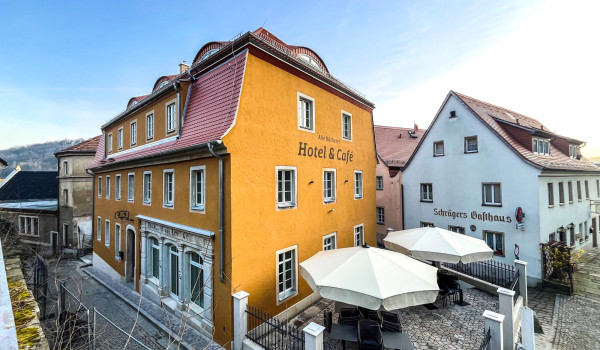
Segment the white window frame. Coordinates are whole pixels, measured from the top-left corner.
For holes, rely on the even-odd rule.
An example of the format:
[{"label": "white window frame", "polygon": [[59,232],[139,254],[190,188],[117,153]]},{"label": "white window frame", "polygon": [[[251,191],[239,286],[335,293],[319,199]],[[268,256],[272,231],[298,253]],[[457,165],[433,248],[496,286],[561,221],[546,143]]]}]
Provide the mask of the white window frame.
[{"label": "white window frame", "polygon": [[[352,123],[353,117],[352,119],[352,114],[343,110],[341,112],[341,128],[342,140],[348,141],[352,141],[353,139],[353,128]],[[345,122],[345,118],[346,116],[349,120],[349,125],[348,132],[349,134],[350,135],[346,136]]]},{"label": "white window frame", "polygon": [[112,153],[113,151],[113,136],[112,132],[108,134],[108,138],[107,149],[108,153]]},{"label": "white window frame", "polygon": [[385,225],[385,208],[383,207],[376,207],[376,223],[379,225]]},{"label": "white window frame", "polygon": [[[165,103],[165,121],[166,125],[165,126],[166,134],[172,133],[173,132],[177,130],[177,123],[178,113],[177,108],[176,99],[171,100]],[[172,128],[169,122],[169,109],[172,105],[173,106],[172,121]]]},{"label": "white window frame", "polygon": [[323,236],[323,251],[329,250],[333,250],[337,249],[337,232],[334,232]]},{"label": "white window frame", "polygon": [[[299,92],[297,92],[297,114],[298,130],[315,133],[316,113],[316,108],[315,99],[309,96]],[[304,125],[305,116],[303,114],[304,111],[301,104],[303,99],[310,102],[312,107],[311,120],[310,119],[311,125],[308,127]]]},{"label": "white window frame", "polygon": [[433,202],[433,187],[432,183],[420,183],[420,201],[423,202]]},{"label": "white window frame", "polygon": [[[322,173],[323,185],[323,203],[326,204],[336,203],[337,181],[337,176],[336,169],[334,168],[325,168]],[[331,192],[331,196],[327,196],[326,193],[327,189],[325,184],[329,181],[325,179],[326,172],[327,173],[331,173],[333,174],[333,178],[331,180],[331,187],[332,185]]]},{"label": "white window frame", "polygon": [[[143,195],[142,200],[144,205],[151,205],[152,199],[152,171],[144,171],[143,174]],[[147,184],[146,179],[146,175],[150,175],[149,177],[149,181]]]},{"label": "white window frame", "polygon": [[[355,200],[364,198],[363,197],[363,182],[364,184],[363,177],[363,171],[361,170],[355,170],[354,173],[354,198]],[[357,175],[359,175],[359,179],[357,179]]]},{"label": "white window frame", "polygon": [[115,223],[115,256],[116,260],[121,260],[119,253],[121,250],[121,226],[119,223]]},{"label": "white window frame", "polygon": [[[547,155],[549,156],[551,154],[550,149],[550,141],[549,139],[537,138],[532,138],[532,152],[536,154]],[[541,150],[540,152],[540,148],[541,146]]]},{"label": "white window frame", "polygon": [[362,224],[355,225],[353,229],[353,238],[354,246],[361,246],[365,243],[364,236],[364,223],[360,223]]},{"label": "white window frame", "polygon": [[376,190],[383,190],[384,188],[384,180],[383,176],[378,175],[377,177],[376,175]]},{"label": "white window frame", "polygon": [[[465,154],[478,153],[478,138],[475,134],[475,136],[469,136],[464,138],[464,152]],[[475,144],[475,149],[473,150],[469,150],[469,141],[471,141],[474,140]]]},{"label": "white window frame", "polygon": [[102,192],[102,186],[103,178],[102,176],[98,176],[97,191],[97,195],[100,199],[101,198],[103,193]]},{"label": "white window frame", "polygon": [[154,138],[154,110],[151,111],[147,113],[146,114],[146,140],[150,140]]},{"label": "white window frame", "polygon": [[110,175],[106,175],[106,180],[105,195],[106,199],[110,199],[110,198],[111,190],[110,192],[111,179]]},{"label": "white window frame", "polygon": [[102,238],[102,220],[100,216],[99,217],[98,215],[96,224],[97,232],[97,241],[99,241],[100,242]]},{"label": "white window frame", "polygon": [[[173,209],[174,207],[175,186],[175,182],[174,169],[164,169],[163,172],[163,207]],[[172,178],[171,188],[169,189],[167,181],[168,174],[170,174]],[[169,201],[169,191],[171,192],[171,197]]]},{"label": "white window frame", "polygon": [[[290,298],[298,294],[298,251],[298,247],[299,246],[296,245],[277,251],[275,255],[276,269],[276,276],[275,281],[277,304],[278,305]],[[292,284],[291,288],[287,289],[285,287],[285,277],[284,280],[284,286],[283,291],[280,292],[279,287],[279,275],[286,272],[280,270],[279,256],[288,252],[293,250],[292,272],[291,270],[292,276],[291,278]],[[285,264],[285,255],[283,261]]]},{"label": "white window frame", "polygon": [[[502,184],[499,182],[484,182],[486,183],[482,183],[482,205],[485,206],[495,206],[499,207],[502,206]],[[495,202],[494,198],[496,190],[494,189],[495,184],[499,186],[500,196],[500,202]],[[491,201],[488,201],[486,197],[486,186],[491,186]]]},{"label": "white window frame", "polygon": [[[178,259],[176,268],[178,275],[182,273],[179,269],[180,258],[182,259],[181,253],[175,244],[171,244],[166,246],[168,250],[168,285],[169,295],[177,298],[180,293],[180,287],[179,280],[176,281],[177,287],[177,293],[173,293],[173,285],[172,281],[173,281],[172,275],[173,269],[172,259],[172,255],[176,255]],[[176,253],[170,249],[175,246]]]},{"label": "white window frame", "polygon": [[105,229],[104,236],[105,241],[104,243],[106,247],[110,247],[110,221],[107,219],[105,219],[105,226],[104,231]]},{"label": "white window frame", "polygon": [[[443,140],[438,140],[440,141],[434,141],[433,144],[433,156],[436,157],[440,157],[445,155],[445,151],[444,142]],[[438,149],[438,145],[442,144],[442,152],[440,153]]]},{"label": "white window frame", "polygon": [[123,127],[119,127],[121,128],[118,128],[117,139],[118,137],[118,150],[122,150],[123,148]]},{"label": "white window frame", "polygon": [[[127,184],[128,188],[127,197],[128,202],[133,203],[135,198],[135,173],[131,172],[129,174],[128,172],[128,177]],[[130,178],[133,178],[133,186],[131,186],[131,185],[129,181]],[[133,187],[133,190],[129,189],[131,188],[129,187]],[[131,197],[130,195],[131,193]]]},{"label": "white window frame", "polygon": [[[18,222],[19,234],[22,235],[26,236],[39,237],[40,226],[39,228],[40,223],[39,216],[25,215],[19,215],[18,218]],[[31,230],[27,231],[26,224],[24,228],[21,222],[22,217],[25,221],[30,218],[30,229]],[[37,221],[37,234],[34,229],[35,225],[34,224],[34,220]]]},{"label": "white window frame", "polygon": [[[297,208],[298,203],[297,198],[297,180],[298,182],[297,175],[297,167],[293,166],[275,166],[275,201],[277,210],[284,210],[293,208]],[[291,197],[292,197],[293,202],[285,201],[279,203],[279,176],[278,178],[279,171],[291,171],[293,175],[293,184]]]},{"label": "white window frame", "polygon": [[115,200],[117,201],[121,201],[121,193],[122,183],[121,174],[116,174],[115,177]]},{"label": "white window frame", "polygon": [[[190,185],[189,189],[190,193],[190,211],[194,212],[198,212],[205,213],[206,185],[206,168],[205,164],[200,166],[194,166],[190,167]],[[201,173],[201,186],[200,190],[201,194],[201,201],[199,204],[197,201],[197,191],[195,177],[197,173]]]},{"label": "white window frame", "polygon": [[[505,251],[506,247],[505,242],[505,236],[504,232],[495,231],[489,230],[484,230],[483,233],[483,239],[485,243],[489,246],[487,237],[489,233],[493,235],[493,242],[492,240],[493,247],[489,247],[494,251],[493,255],[496,256],[505,256]],[[501,246],[502,246],[502,250],[497,252],[496,248],[498,244],[498,235],[501,235],[502,239]]]},{"label": "white window frame", "polygon": [[132,146],[137,144],[137,119],[130,122],[130,145],[132,145]]}]

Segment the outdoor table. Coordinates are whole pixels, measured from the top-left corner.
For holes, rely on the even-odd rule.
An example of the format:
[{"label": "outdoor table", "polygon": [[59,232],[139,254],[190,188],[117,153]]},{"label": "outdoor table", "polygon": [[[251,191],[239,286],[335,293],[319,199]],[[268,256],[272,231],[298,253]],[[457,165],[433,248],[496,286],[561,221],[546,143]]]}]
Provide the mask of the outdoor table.
[{"label": "outdoor table", "polygon": [[386,331],[382,331],[382,335],[384,347],[386,348],[402,350],[414,350],[414,347],[407,333],[390,332]]},{"label": "outdoor table", "polygon": [[329,337],[330,339],[343,340],[343,349],[345,349],[346,341],[358,342],[357,327],[352,325],[334,324],[333,323]]}]

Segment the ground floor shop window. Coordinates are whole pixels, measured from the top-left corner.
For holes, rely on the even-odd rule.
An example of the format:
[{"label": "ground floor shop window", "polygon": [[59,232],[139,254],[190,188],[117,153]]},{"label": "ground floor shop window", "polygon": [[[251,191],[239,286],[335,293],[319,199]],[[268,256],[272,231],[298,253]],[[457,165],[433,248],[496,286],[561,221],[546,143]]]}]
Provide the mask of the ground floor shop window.
[{"label": "ground floor shop window", "polygon": [[158,281],[159,277],[160,247],[157,239],[151,236],[150,240],[151,252],[151,257],[150,255],[151,261],[151,275]]},{"label": "ground floor shop window", "polygon": [[194,303],[204,309],[204,296],[203,289],[204,279],[203,274],[202,259],[197,253],[189,253],[190,261],[190,277],[189,282],[190,296],[190,300]]},{"label": "ground floor shop window", "polygon": [[486,231],[484,233],[484,238],[488,246],[493,250],[495,255],[500,255],[504,256],[504,234],[500,232]]},{"label": "ground floor shop window", "polygon": [[176,246],[172,245],[169,249],[170,254],[169,285],[169,290],[172,295],[178,296],[179,292],[178,285],[179,273],[178,269],[179,263],[179,253]]}]

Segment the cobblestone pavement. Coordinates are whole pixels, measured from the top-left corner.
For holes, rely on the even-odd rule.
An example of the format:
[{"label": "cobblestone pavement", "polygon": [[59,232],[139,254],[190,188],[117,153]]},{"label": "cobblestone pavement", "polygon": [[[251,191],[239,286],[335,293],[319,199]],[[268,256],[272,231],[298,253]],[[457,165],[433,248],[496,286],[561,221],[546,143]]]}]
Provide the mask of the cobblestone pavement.
[{"label": "cobblestone pavement", "polygon": [[[433,304],[441,308],[434,310],[429,310],[423,306],[417,306],[398,310],[402,320],[403,331],[408,333],[416,350],[428,350],[432,349],[449,350],[478,349],[483,339],[484,320],[482,315],[485,310],[498,312],[498,298],[476,289],[465,289],[465,300],[471,304],[467,306],[454,305],[442,309],[439,301]],[[333,317],[335,323],[338,315],[334,311],[335,307],[335,302],[323,299],[318,302],[290,321],[297,327],[302,328],[312,321],[324,326],[324,311],[334,312]],[[324,349],[343,349],[339,340],[330,340],[326,331],[324,337]],[[346,349],[357,349],[356,344],[348,343]]]},{"label": "cobblestone pavement", "polygon": [[575,294],[583,296],[600,301],[600,251],[598,248],[594,248],[583,255],[578,266],[578,270],[574,273],[573,278]]},{"label": "cobblestone pavement", "polygon": [[554,311],[555,307],[556,293],[546,290],[540,290],[536,288],[530,288],[528,291],[528,307],[533,310],[541,328],[542,333],[537,332],[535,335],[536,350],[550,350],[552,345],[552,341],[554,337],[554,331],[555,327],[553,324]]},{"label": "cobblestone pavement", "polygon": [[557,295],[558,308],[555,335],[554,335],[552,349],[560,350],[593,349],[600,349],[600,316],[600,302],[592,299],[576,295],[571,296]]}]

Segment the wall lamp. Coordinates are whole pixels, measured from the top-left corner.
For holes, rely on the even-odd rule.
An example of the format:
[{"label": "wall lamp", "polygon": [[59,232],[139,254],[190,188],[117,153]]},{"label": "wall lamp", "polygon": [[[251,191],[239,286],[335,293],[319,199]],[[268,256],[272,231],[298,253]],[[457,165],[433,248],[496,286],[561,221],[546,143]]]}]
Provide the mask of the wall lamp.
[{"label": "wall lamp", "polygon": [[573,229],[575,226],[573,222],[567,225],[567,229]]},{"label": "wall lamp", "polygon": [[557,231],[560,234],[564,234],[566,231],[566,229],[562,226],[558,228]]}]

